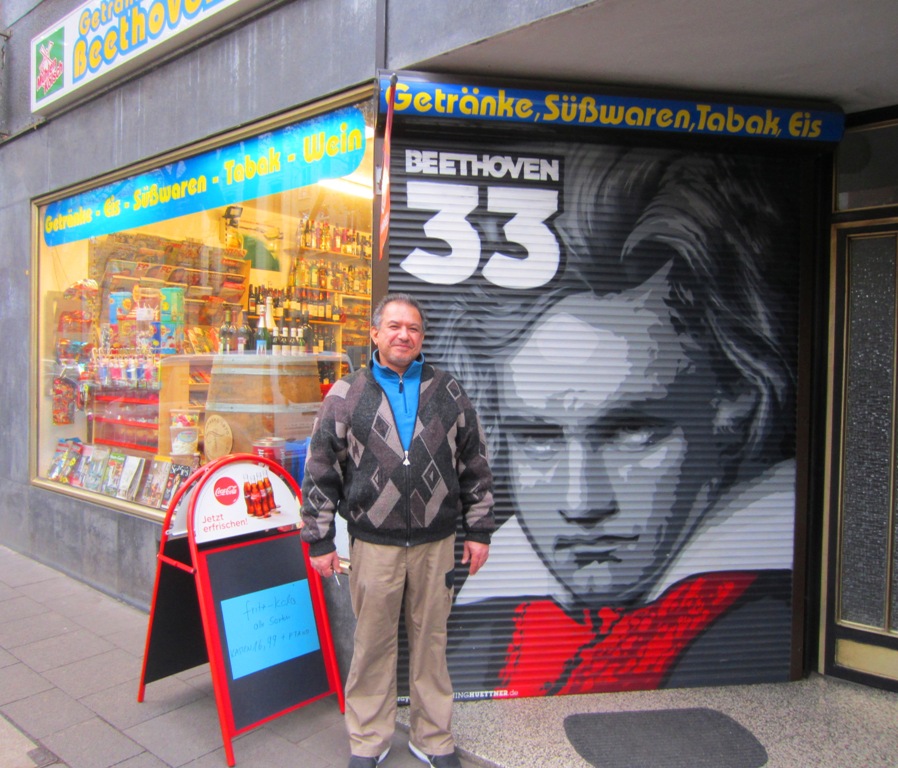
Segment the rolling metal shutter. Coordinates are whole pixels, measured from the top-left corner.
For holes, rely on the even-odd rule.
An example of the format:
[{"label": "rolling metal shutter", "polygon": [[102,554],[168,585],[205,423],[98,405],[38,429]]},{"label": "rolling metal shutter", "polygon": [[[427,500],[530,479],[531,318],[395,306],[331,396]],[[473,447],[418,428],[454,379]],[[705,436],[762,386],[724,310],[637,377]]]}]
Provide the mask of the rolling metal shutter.
[{"label": "rolling metal shutter", "polygon": [[411,293],[425,305],[430,323],[424,349],[427,360],[452,371],[476,403],[487,437],[495,479],[497,530],[486,567],[470,580],[460,568],[450,629],[450,667],[458,698],[519,696],[787,680],[789,676],[795,499],[795,397],[798,297],[798,163],[776,157],[570,142],[559,135],[533,139],[468,130],[454,133],[419,128],[393,136],[388,288]]}]

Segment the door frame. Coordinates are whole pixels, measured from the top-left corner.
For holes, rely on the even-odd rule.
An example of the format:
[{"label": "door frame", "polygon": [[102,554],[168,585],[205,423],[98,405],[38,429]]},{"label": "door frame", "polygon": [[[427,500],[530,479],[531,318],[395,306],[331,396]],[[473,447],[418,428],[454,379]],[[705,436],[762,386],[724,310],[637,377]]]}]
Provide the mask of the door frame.
[{"label": "door frame", "polygon": [[[843,466],[846,398],[848,298],[848,251],[852,240],[894,234],[896,245],[896,264],[898,264],[898,217],[881,217],[833,224],[831,239],[829,330],[829,381],[827,391],[827,446],[824,472],[826,485],[822,552],[823,558],[821,593],[822,630],[820,654],[823,674],[898,692],[898,631],[876,630],[839,620],[841,563],[840,558]],[[898,494],[898,468],[895,463],[898,449],[898,336],[897,330],[893,354],[893,381],[892,400],[895,413],[891,446],[890,530],[894,531],[898,518],[895,507]],[[896,567],[895,535],[891,535],[887,584],[895,582],[892,568]],[[890,617],[887,600],[885,627],[895,622],[896,616]],[[898,268],[896,268],[896,292],[898,292]]]}]

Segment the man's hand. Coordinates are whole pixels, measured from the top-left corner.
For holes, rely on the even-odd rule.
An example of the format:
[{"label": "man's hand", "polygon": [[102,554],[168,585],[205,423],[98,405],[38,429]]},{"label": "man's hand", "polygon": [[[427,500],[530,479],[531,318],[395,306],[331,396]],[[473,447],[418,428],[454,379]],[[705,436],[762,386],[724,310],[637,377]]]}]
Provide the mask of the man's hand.
[{"label": "man's hand", "polygon": [[470,563],[469,568],[470,575],[473,576],[484,565],[488,558],[490,545],[466,540],[464,543],[464,548],[462,561],[462,565]]},{"label": "man's hand", "polygon": [[323,578],[328,578],[332,576],[336,573],[342,573],[338,553],[334,551],[325,555],[310,557],[310,561],[313,567],[319,574]]}]

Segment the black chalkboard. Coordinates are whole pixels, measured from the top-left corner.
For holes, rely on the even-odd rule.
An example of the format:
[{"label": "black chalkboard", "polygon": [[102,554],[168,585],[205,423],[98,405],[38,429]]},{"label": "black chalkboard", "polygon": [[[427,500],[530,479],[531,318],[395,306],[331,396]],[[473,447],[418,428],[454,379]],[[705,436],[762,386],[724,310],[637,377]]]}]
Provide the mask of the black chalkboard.
[{"label": "black chalkboard", "polygon": [[315,618],[314,604],[300,538],[297,532],[201,552],[216,622],[225,680],[229,695],[234,731],[238,732],[275,715],[332,692],[328,678],[325,657]]},{"label": "black chalkboard", "polygon": [[[144,701],[146,684],[209,661],[228,766],[234,766],[233,737],[252,727],[332,693],[337,695],[341,712],[345,705],[320,578],[308,566],[308,555],[299,530],[300,489],[282,466],[269,458],[235,453],[208,464],[189,477],[169,504],[161,539],[138,701]],[[256,482],[265,478],[274,505],[262,519],[250,515],[250,497],[239,492],[250,477]]]},{"label": "black chalkboard", "polygon": [[174,567],[170,563],[177,562],[190,566],[191,558],[187,539],[168,541],[165,553],[169,562],[160,562],[148,631],[148,639],[145,653],[143,683],[147,684],[200,665],[209,660],[193,571]]}]

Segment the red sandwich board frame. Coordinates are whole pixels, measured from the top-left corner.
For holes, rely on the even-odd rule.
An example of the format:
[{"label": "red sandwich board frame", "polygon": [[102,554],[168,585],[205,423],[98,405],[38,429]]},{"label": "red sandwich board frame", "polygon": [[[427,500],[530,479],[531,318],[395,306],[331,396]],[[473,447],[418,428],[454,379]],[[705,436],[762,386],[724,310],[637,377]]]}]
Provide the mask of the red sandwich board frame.
[{"label": "red sandwich board frame", "polygon": [[[299,510],[302,494],[292,477],[274,460],[251,454],[233,454],[201,467],[180,487],[170,502],[162,531],[138,700],[143,702],[147,684],[209,661],[227,763],[234,767],[233,738],[259,725],[329,695],[336,693],[341,713],[345,704],[320,577],[309,564],[307,545],[301,540]],[[251,514],[261,510],[257,488],[267,486],[269,515]]]}]

